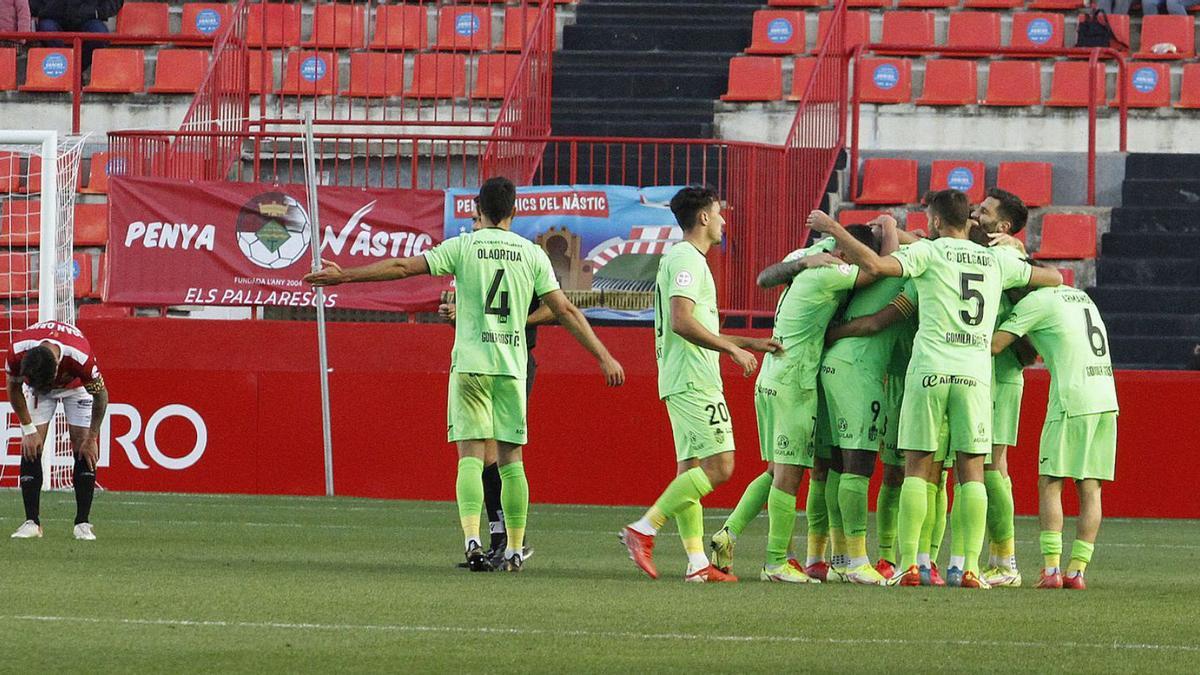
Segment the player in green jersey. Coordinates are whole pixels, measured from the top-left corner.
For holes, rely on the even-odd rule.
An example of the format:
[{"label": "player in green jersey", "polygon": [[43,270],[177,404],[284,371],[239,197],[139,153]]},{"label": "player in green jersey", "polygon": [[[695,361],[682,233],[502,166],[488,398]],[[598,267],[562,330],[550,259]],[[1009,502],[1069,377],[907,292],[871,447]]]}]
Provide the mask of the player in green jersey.
[{"label": "player in green jersey", "polygon": [[1060,274],[1000,255],[969,240],[969,205],[964,192],[947,189],[931,194],[928,205],[929,225],[938,232],[938,239],[917,242],[883,258],[850,237],[845,229],[819,210],[810,215],[810,225],[835,237],[849,259],[875,275],[912,277],[923,302],[905,389],[897,443],[905,450],[906,476],[901,492],[899,523],[902,574],[892,579],[893,584],[920,585],[920,575],[916,557],[921,526],[927,509],[927,479],[944,425],[948,425],[950,448],[957,453],[955,474],[958,482],[953,510],[962,509],[959,530],[952,530],[952,539],[961,537],[965,554],[963,588],[988,588],[978,575],[978,559],[986,526],[987,495],[983,482],[983,465],[991,444],[991,362],[989,348],[1000,293],[1008,287],[1060,285]]},{"label": "player in green jersey", "polygon": [[[1106,328],[1094,303],[1086,293],[1067,286],[1030,292],[1014,306],[1008,319],[996,330],[991,343],[993,353],[1000,353],[1020,337],[1028,335],[1050,369],[1051,385],[1046,419],[1041,436],[1039,458],[1039,518],[1044,566],[1037,588],[1085,589],[1083,574],[1092,556],[1101,520],[1101,484],[1114,479],[1118,408]],[[1062,549],[1063,511],[1060,497],[1064,478],[1075,480],[1079,501],[1079,512],[1069,565],[1064,576],[1059,568]]]},{"label": "player in green jersey", "polygon": [[[793,276],[777,303],[773,335],[785,347],[781,353],[766,355],[757,383],[755,399],[761,454],[767,465],[766,472],[751,482],[725,525],[712,539],[713,565],[727,569],[732,565],[734,542],[748,521],[767,504],[769,525],[766,563],[759,576],[764,581],[803,583],[812,581],[790,554],[795,517],[796,494],[805,469],[813,466],[814,455],[813,438],[818,417],[818,370],[826,326],[851,289],[866,286],[874,279],[838,258],[814,253],[824,246],[792,251],[779,265],[821,260],[827,265]],[[849,231],[866,244],[878,249],[878,238],[869,226],[854,226]]]},{"label": "player in green jersey", "polygon": [[511,231],[517,191],[509,179],[497,177],[483,182],[477,199],[482,229],[450,238],[423,255],[387,260],[365,266],[345,269],[330,261],[322,261],[322,270],[306,275],[303,280],[317,286],[402,279],[423,274],[454,274],[456,291],[455,343],[452,353],[448,400],[448,439],[457,443],[459,459],[456,491],[467,561],[473,571],[493,569],[480,543],[480,515],[483,499],[482,475],[487,442],[496,442],[502,485],[501,497],[508,539],[501,570],[520,571],[530,492],[523,467],[522,446],[527,442],[525,381],[528,353],[523,340],[528,310],[536,294],[557,319],[597,360],[610,387],[624,383],[624,371],[592,331],[583,315],[558,288],[547,254],[535,244]]},{"label": "player in green jersey", "polygon": [[653,579],[659,575],[653,561],[654,538],[669,518],[675,517],[689,562],[684,580],[695,582],[737,581],[710,564],[703,547],[703,515],[700,500],[732,475],[734,464],[732,424],[724,396],[718,361],[719,353],[728,354],[748,378],[757,369],[758,361],[748,350],[771,353],[783,348],[778,340],[720,335],[715,283],[705,257],[712,246],[721,243],[724,225],[718,194],[708,187],[690,187],[681,190],[671,199],[671,209],[685,236],[660,261],[655,290],[655,339],[659,395],[668,409],[676,450],[677,476],[643,517],[622,529],[620,536],[632,560]]}]

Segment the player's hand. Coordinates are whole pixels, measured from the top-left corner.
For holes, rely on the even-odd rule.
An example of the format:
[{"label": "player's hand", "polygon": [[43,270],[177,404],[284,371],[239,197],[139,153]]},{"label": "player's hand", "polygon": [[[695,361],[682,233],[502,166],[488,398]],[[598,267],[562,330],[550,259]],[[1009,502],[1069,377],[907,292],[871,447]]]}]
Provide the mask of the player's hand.
[{"label": "player's hand", "polygon": [[22,436],[21,447],[22,457],[29,461],[33,461],[38,458],[43,442],[43,437],[41,432],[34,432],[36,433]]},{"label": "player's hand", "polygon": [[340,265],[333,261],[322,259],[321,262],[322,267],[320,271],[309,273],[303,277],[303,281],[314,286],[329,286],[336,285],[346,282],[345,274]]},{"label": "player's hand", "polygon": [[826,213],[818,209],[811,212],[807,219],[808,226],[814,230],[824,233],[830,233],[838,224],[833,218]]},{"label": "player's hand", "polygon": [[762,353],[782,353],[784,348],[782,343],[778,340],[774,338],[754,338],[746,343],[746,348],[755,351]]},{"label": "player's hand", "polygon": [[988,236],[991,239],[989,246],[1008,246],[1016,248],[1023,253],[1025,252],[1024,244],[1018,239],[1005,233],[995,232],[997,233],[989,233]]},{"label": "player's hand", "polygon": [[601,360],[600,365],[605,377],[607,385],[611,387],[621,386],[625,380],[625,376],[622,365],[610,356]]},{"label": "player's hand", "polygon": [[870,221],[867,225],[878,225],[882,228],[894,228],[898,227],[898,222],[893,216],[886,214],[881,214]]},{"label": "player's hand", "polygon": [[98,460],[99,454],[97,438],[97,434],[89,432],[79,449],[79,455],[87,462],[89,469],[95,470]]},{"label": "player's hand", "polygon": [[819,252],[805,257],[806,265],[810,267],[822,267],[837,266],[845,264],[845,260],[826,252]]},{"label": "player's hand", "polygon": [[739,347],[735,347],[730,353],[730,356],[737,365],[742,368],[744,377],[752,376],[757,368],[758,362],[755,356],[748,351]]},{"label": "player's hand", "polygon": [[450,323],[455,323],[456,319],[456,305],[452,303],[443,303],[439,305],[438,310],[439,317]]}]

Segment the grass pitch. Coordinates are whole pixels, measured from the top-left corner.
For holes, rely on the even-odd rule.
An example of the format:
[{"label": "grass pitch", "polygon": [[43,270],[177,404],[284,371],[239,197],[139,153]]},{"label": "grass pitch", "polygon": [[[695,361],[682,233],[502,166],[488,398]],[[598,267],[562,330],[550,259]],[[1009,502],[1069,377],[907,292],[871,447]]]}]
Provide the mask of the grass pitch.
[{"label": "grass pitch", "polygon": [[[674,532],[664,532],[656,554],[662,578],[652,582],[633,567],[614,534],[641,509],[534,505],[529,534],[536,552],[521,575],[473,574],[455,568],[461,549],[453,504],[338,499],[237,497],[105,493],[98,495],[94,516],[99,542],[77,542],[71,538],[72,496],[54,493],[43,500],[45,540],[0,542],[5,573],[0,624],[6,672],[353,671],[426,672],[612,672],[949,671],[1196,672],[1200,667],[1200,594],[1191,565],[1200,549],[1200,521],[1110,520],[1103,526],[1086,593],[1032,590],[887,589],[838,586],[786,587],[756,581],[765,543],[766,518],[761,516],[738,542],[736,570],[743,583],[706,586],[680,582],[685,560]],[[1040,563],[1033,519],[1018,519],[1018,555],[1029,587]],[[19,495],[11,490],[0,526],[9,532],[19,524]],[[711,533],[725,513],[706,513],[706,529]]]}]

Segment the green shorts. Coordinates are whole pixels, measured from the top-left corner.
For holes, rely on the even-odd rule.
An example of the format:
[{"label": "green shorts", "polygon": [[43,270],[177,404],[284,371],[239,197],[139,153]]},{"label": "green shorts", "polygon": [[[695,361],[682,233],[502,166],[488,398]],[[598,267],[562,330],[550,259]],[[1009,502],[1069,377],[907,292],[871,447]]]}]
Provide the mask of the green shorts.
[{"label": "green shorts", "polygon": [[670,419],[675,445],[677,460],[703,459],[713,455],[734,450],[732,426],[728,409],[721,391],[690,389],[664,398]]},{"label": "green shorts", "polygon": [[905,379],[903,375],[887,375],[885,379],[882,420],[882,428],[883,450],[880,458],[885,465],[904,466],[905,461],[897,443],[900,411],[902,406]]},{"label": "green shorts", "polygon": [[493,440],[520,445],[527,443],[526,414],[526,381],[509,376],[451,372],[450,376],[447,412],[448,440],[452,442],[467,440]]},{"label": "green shorts", "polygon": [[884,427],[886,420],[884,413],[884,386],[882,374],[863,371],[852,364],[834,360],[822,365],[820,383],[825,393],[828,410],[828,424],[833,437],[833,446],[844,449],[878,452],[883,448]]},{"label": "green shorts", "polygon": [[763,459],[768,462],[812,468],[815,447],[813,438],[817,417],[817,391],[813,389],[801,389],[770,382],[761,382],[756,385],[755,404],[760,446]]},{"label": "green shorts", "polygon": [[1038,475],[1078,479],[1096,479],[1108,481],[1114,480],[1118,413],[1114,411],[1068,417],[1064,414],[1054,418],[1047,417],[1041,434]]},{"label": "green shorts", "polygon": [[990,380],[980,380],[964,376],[920,373],[909,373],[906,378],[898,435],[898,444],[902,449],[937,453],[944,428],[948,430],[949,451],[971,454],[986,455],[991,451],[991,407]]},{"label": "green shorts", "polygon": [[992,382],[992,445],[1013,446],[1017,445],[1020,412],[1023,390],[1023,384],[999,382]]},{"label": "green shorts", "polygon": [[828,461],[832,460],[833,437],[828,421],[828,411],[827,400],[823,388],[817,386],[817,413],[813,435],[814,457]]}]

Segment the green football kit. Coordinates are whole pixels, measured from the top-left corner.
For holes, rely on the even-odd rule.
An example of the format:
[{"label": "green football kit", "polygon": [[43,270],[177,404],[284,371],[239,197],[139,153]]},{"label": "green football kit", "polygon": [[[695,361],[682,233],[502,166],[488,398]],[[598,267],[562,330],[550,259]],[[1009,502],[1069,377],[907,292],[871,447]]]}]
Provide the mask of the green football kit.
[{"label": "green football kit", "polygon": [[[1008,349],[993,358],[992,395],[993,410],[992,421],[992,445],[1016,446],[1017,440],[1024,381],[1023,368],[1013,349]],[[997,327],[1006,320],[1011,311],[1013,304],[1006,294],[1001,294],[996,323]],[[1008,246],[997,246],[992,249],[999,255],[1006,255],[1019,260],[1023,257],[1018,249]]]}]

